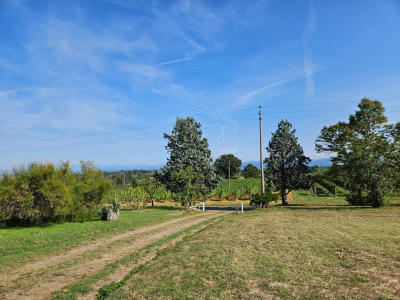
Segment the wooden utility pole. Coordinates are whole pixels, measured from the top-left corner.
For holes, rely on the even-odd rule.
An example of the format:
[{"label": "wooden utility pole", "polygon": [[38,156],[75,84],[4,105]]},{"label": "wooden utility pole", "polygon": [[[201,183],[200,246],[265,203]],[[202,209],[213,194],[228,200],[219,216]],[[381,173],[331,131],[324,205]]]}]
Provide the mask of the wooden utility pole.
[{"label": "wooden utility pole", "polygon": [[229,186],[230,188],[230,161],[228,161],[228,175],[229,173],[228,177],[229,179],[228,178]]},{"label": "wooden utility pole", "polygon": [[264,180],[263,163],[263,157],[262,140],[262,119],[261,112],[262,114],[261,107],[260,105],[259,108],[259,117],[260,135],[260,161],[261,179],[261,192],[263,196],[265,192]]}]

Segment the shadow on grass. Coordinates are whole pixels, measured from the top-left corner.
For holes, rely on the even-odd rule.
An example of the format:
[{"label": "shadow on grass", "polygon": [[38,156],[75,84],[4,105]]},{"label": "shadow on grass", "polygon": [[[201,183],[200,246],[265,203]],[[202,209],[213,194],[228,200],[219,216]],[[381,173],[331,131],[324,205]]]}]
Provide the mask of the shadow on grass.
[{"label": "shadow on grass", "polygon": [[288,205],[277,205],[276,207],[288,209],[293,210],[361,210],[370,209],[373,207],[369,206],[354,206],[343,204],[345,205],[327,204],[316,205],[298,204],[290,204]]},{"label": "shadow on grass", "polygon": [[179,210],[183,210],[186,208],[183,206],[177,205],[179,206],[153,206],[155,207],[147,206],[142,209],[152,209],[169,210],[174,211]]}]

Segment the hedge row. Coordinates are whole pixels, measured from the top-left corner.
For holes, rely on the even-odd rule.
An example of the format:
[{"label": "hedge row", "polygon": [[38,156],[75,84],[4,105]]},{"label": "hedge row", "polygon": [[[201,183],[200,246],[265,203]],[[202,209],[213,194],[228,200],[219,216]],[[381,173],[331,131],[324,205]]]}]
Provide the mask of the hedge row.
[{"label": "hedge row", "polygon": [[26,166],[22,165],[18,167],[14,167],[12,173],[4,172],[0,180],[0,222],[10,223],[14,225],[25,224],[40,224],[51,221],[84,221],[96,217],[98,207],[111,187],[110,181],[105,179],[101,171],[96,168],[93,162],[89,161],[87,162],[81,161],[81,171],[77,173],[73,172],[68,162],[61,162],[60,166],[56,166],[51,163],[33,162]]}]

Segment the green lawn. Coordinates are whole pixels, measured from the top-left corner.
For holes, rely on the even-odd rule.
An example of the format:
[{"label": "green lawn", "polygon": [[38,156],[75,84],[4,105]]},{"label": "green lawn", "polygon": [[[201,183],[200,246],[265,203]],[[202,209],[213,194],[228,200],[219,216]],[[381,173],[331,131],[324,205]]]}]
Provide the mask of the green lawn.
[{"label": "green lawn", "polygon": [[109,236],[120,234],[126,231],[146,226],[166,221],[175,218],[182,217],[184,210],[179,207],[150,208],[133,211],[122,211],[120,217],[117,222],[92,221],[81,223],[67,223],[25,228],[20,228],[0,229],[0,270],[10,266],[15,266],[20,263],[28,261],[34,258],[43,257],[70,249],[84,242],[93,241]]},{"label": "green lawn", "polygon": [[277,205],[267,209],[261,209],[236,215],[232,214],[182,243],[146,265],[129,278],[122,287],[112,294],[111,299],[151,298],[182,299],[265,299],[276,298],[293,299],[297,298],[308,299],[394,299],[400,296],[400,212],[399,199],[394,199],[392,206],[379,209],[348,206],[343,197],[314,197],[305,192],[296,192],[288,207]]}]

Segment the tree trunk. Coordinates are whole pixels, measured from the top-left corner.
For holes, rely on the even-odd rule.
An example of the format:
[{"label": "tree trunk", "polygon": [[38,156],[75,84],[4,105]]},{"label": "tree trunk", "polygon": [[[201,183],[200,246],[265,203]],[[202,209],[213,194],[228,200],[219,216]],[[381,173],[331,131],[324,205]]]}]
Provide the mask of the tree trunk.
[{"label": "tree trunk", "polygon": [[152,198],[151,202],[152,200],[152,207],[154,207],[154,200]]},{"label": "tree trunk", "polygon": [[282,201],[282,205],[288,205],[287,199],[286,196],[286,189],[282,189],[281,192]]}]

